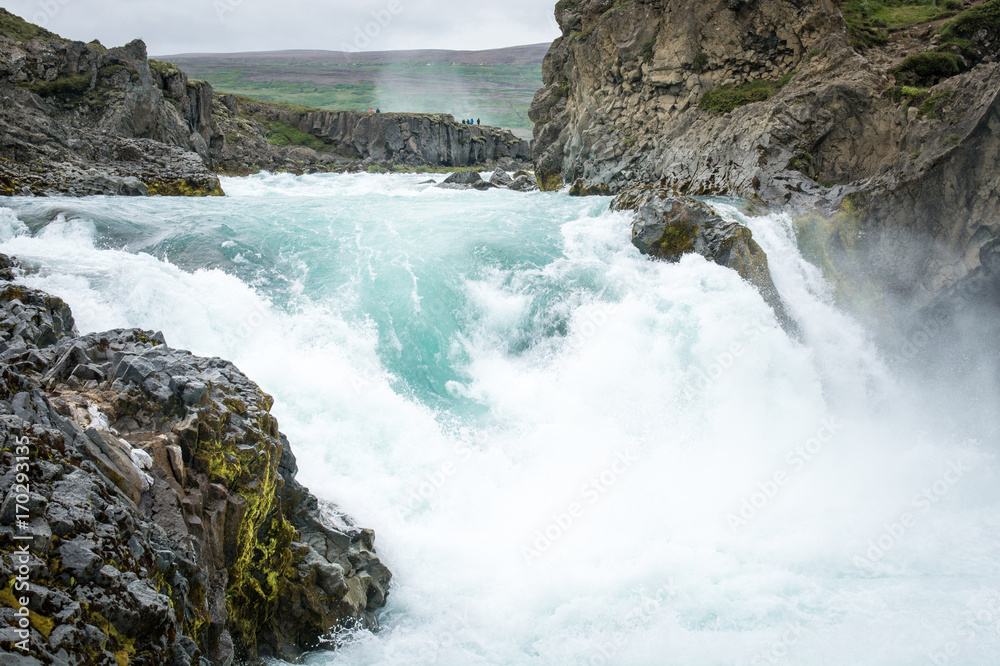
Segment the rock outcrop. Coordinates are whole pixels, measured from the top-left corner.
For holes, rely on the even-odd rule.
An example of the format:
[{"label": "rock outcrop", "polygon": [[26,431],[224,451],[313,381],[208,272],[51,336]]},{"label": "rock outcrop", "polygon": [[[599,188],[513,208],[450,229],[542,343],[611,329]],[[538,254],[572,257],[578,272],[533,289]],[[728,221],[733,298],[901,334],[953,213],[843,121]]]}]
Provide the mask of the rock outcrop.
[{"label": "rock outcrop", "polygon": [[554,42],[543,67],[545,86],[534,99],[531,116],[536,123],[534,157],[539,184],[551,190],[573,182],[576,193],[618,194],[638,184],[658,184],[679,195],[719,194],[758,199],[769,205],[812,215],[798,222],[799,239],[838,287],[838,294],[876,316],[889,312],[896,322],[929,303],[980,265],[980,249],[1000,235],[1000,169],[1000,65],[998,59],[1000,0],[967,1],[958,16],[888,33],[829,0],[796,0],[684,3],[673,0],[561,0],[555,10],[563,35]]},{"label": "rock outcrop", "polygon": [[77,665],[257,663],[261,657],[297,658],[305,651],[329,644],[338,631],[356,626],[377,629],[375,613],[385,602],[391,575],[374,553],[373,532],[359,528],[334,506],[319,501],[296,481],[296,461],[270,410],[272,399],[228,362],[169,348],[159,333],[126,329],[77,337],[70,309],[59,299],[8,281],[18,270],[15,263],[0,259],[0,395],[0,488],[0,576],[15,583],[0,592],[0,662],[23,665],[60,663]]},{"label": "rock outcrop", "polygon": [[223,195],[217,174],[242,175],[263,171],[318,172],[472,166],[513,170],[531,165],[530,144],[499,128],[458,123],[450,115],[334,112],[216,94],[207,82],[189,79],[176,65],[147,59],[145,44],[138,40],[119,48],[106,49],[97,42],[87,44],[67,40],[0,10],[0,195]]},{"label": "rock outcrop", "polygon": [[328,111],[272,103],[229,95],[216,97],[213,115],[225,140],[211,151],[220,171],[239,175],[263,169],[305,172],[374,168],[387,170],[431,166],[451,167],[476,166],[514,170],[530,164],[531,152],[529,143],[500,128],[457,123],[452,116],[442,114],[362,113],[354,111]]},{"label": "rock outcrop", "polygon": [[753,239],[751,230],[738,223],[725,220],[707,205],[689,197],[676,197],[672,192],[656,187],[639,187],[619,195],[612,201],[611,209],[617,211],[633,211],[635,215],[632,233],[632,241],[642,254],[666,261],[678,261],[683,255],[693,253],[737,272],[742,278],[756,287],[786,329],[793,332],[796,326],[788,315],[771,276],[766,254]]},{"label": "rock outcrop", "polygon": [[31,25],[0,9],[0,99],[0,195],[91,194],[223,194],[219,182],[206,165],[211,130],[190,114],[188,98],[198,98],[197,89],[182,76],[172,81],[179,98],[165,98],[159,77],[154,78],[142,41],[135,41],[123,47],[107,49],[97,43],[86,44],[65,40]]}]

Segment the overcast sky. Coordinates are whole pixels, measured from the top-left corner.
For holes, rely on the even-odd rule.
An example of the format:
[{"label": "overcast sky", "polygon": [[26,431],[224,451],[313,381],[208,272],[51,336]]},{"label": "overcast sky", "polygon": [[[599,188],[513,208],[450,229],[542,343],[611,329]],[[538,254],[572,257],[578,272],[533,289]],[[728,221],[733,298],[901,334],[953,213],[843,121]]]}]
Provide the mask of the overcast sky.
[{"label": "overcast sky", "polygon": [[194,52],[228,52],[297,49],[346,50],[448,49],[475,50],[548,42],[560,35],[553,16],[555,0],[120,0],[0,0],[0,6],[67,38],[88,41],[97,38],[106,46],[117,46],[142,37],[151,54],[163,55]]}]

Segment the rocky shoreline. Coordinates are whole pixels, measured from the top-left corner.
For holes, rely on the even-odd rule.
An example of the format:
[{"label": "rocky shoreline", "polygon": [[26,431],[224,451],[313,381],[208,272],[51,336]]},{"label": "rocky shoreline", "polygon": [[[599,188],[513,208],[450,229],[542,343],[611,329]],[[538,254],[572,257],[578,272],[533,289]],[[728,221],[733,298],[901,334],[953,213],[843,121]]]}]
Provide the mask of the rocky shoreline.
[{"label": "rocky shoreline", "polygon": [[530,144],[499,128],[458,124],[451,115],[332,112],[217,94],[206,81],[193,80],[172,64],[149,59],[142,40],[117,48],[66,40],[0,9],[0,196],[35,195],[223,196],[218,175],[246,175],[264,170],[296,173],[413,170],[433,168],[503,168],[510,171],[531,167]]},{"label": "rocky shoreline", "polygon": [[0,484],[5,490],[0,509],[0,576],[13,582],[0,596],[0,647],[5,665],[215,664],[258,663],[263,656],[294,660],[307,650],[336,646],[338,633],[357,627],[377,629],[376,611],[384,605],[392,576],[375,554],[373,532],[358,527],[334,505],[319,501],[296,481],[296,460],[270,411],[273,400],[229,362],[202,358],[169,347],[159,333],[132,329],[77,336],[70,308],[60,299],[16,283],[24,269],[12,260],[0,256]]}]

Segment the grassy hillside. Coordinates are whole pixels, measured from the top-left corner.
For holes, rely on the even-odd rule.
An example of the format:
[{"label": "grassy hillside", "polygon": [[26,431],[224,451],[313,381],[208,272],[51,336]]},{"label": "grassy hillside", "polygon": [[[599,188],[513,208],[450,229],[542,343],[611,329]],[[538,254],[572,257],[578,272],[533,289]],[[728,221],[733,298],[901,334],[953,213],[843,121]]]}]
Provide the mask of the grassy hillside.
[{"label": "grassy hillside", "polygon": [[218,90],[267,100],[335,110],[366,110],[373,107],[391,111],[453,114],[457,118],[479,118],[485,124],[509,128],[524,137],[529,137],[532,125],[526,114],[533,95],[542,86],[541,63],[548,45],[477,52],[423,51],[366,53],[290,52],[165,56],[193,77],[206,79]]}]

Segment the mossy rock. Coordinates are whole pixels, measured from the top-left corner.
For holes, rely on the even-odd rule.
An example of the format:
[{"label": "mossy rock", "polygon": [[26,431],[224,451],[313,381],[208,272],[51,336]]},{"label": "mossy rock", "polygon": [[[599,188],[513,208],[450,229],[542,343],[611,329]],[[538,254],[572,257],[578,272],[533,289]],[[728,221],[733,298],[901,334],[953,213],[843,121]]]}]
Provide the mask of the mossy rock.
[{"label": "mossy rock", "polygon": [[563,187],[564,181],[559,173],[550,171],[544,168],[536,168],[536,179],[541,191],[558,191]]},{"label": "mossy rock", "polygon": [[930,87],[935,85],[942,80],[960,74],[962,59],[954,53],[940,52],[926,52],[908,56],[895,70],[897,81],[902,86],[923,86]]},{"label": "mossy rock", "polygon": [[569,195],[578,197],[585,196],[610,196],[612,193],[610,187],[606,185],[585,185],[582,179],[577,179],[569,192]]},{"label": "mossy rock", "polygon": [[65,74],[51,81],[22,82],[16,85],[20,88],[25,89],[38,95],[43,98],[56,97],[64,100],[78,97],[86,93],[91,87],[92,79],[89,74]]},{"label": "mossy rock", "polygon": [[183,178],[171,181],[157,181],[145,183],[150,196],[179,196],[192,197],[225,196],[220,181],[215,177],[202,182],[198,182],[191,179]]},{"label": "mossy rock", "polygon": [[991,55],[995,55],[996,44],[1000,41],[1000,0],[989,0],[963,12],[945,24],[940,32],[944,47],[951,46],[957,47],[966,58],[976,63]]}]

